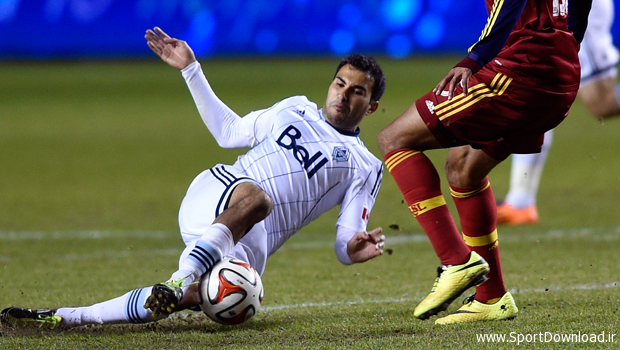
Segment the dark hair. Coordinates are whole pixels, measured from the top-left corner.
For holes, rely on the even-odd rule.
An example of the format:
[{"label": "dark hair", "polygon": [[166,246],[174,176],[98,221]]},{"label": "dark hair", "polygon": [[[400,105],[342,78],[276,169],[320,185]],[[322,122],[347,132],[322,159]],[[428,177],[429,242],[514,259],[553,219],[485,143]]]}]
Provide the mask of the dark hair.
[{"label": "dark hair", "polygon": [[385,76],[381,68],[374,58],[363,55],[356,54],[350,55],[342,59],[336,70],[334,78],[344,65],[348,64],[365,73],[368,78],[372,78],[374,82],[371,95],[371,101],[379,101],[386,89],[386,83]]}]

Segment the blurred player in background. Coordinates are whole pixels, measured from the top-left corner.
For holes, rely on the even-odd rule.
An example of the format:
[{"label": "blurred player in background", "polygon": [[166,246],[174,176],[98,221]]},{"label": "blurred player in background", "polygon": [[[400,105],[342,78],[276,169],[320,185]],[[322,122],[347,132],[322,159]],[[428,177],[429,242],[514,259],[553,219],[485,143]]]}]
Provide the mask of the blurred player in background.
[{"label": "blurred player in background", "polygon": [[[430,92],[419,99],[402,115],[385,128],[379,135],[379,143],[387,167],[393,176],[413,214],[429,238],[441,262],[436,281],[429,295],[416,306],[413,316],[426,319],[446,309],[452,301],[471,286],[478,285],[475,292],[457,312],[435,320],[439,324],[508,319],[516,317],[519,309],[504,284],[501,267],[496,222],[496,204],[487,175],[494,167],[513,153],[540,153],[544,133],[558,125],[565,117],[577,94],[580,82],[578,48],[587,26],[587,17],[590,7],[589,1],[540,0],[486,0],[489,18],[478,42],[470,47],[468,56],[456,65]],[[422,151],[440,148],[450,148],[445,168],[452,195],[459,214],[462,231],[461,237],[441,192],[439,176],[433,164]]]},{"label": "blurred player in background", "polygon": [[[619,57],[618,50],[614,47],[611,32],[614,16],[614,5],[612,0],[593,0],[588,22],[588,27],[580,47],[579,56],[581,67],[581,84],[579,92],[579,96],[593,115],[600,120],[620,116],[620,86],[617,82],[617,68]],[[498,213],[497,220],[498,224],[520,225],[537,223],[539,219],[537,207],[537,195],[543,170],[552,143],[553,129],[546,133],[543,147],[540,154],[516,154],[512,156],[510,183],[509,191],[502,204],[498,206]]]},{"label": "blurred player in background", "polygon": [[241,118],[215,95],[191,49],[186,42],[171,38],[159,28],[148,30],[145,37],[150,48],[169,65],[180,70],[190,90],[203,121],[220,146],[226,148],[252,148],[232,165],[218,165],[201,173],[193,180],[181,205],[179,215],[180,231],[186,247],[180,257],[179,268],[166,282],[131,291],[120,297],[87,307],[34,310],[15,307],[5,309],[1,315],[2,321],[11,323],[28,322],[69,325],[152,322],[180,310],[199,305],[198,286],[195,282],[218,261],[227,256],[249,262],[262,276],[267,258],[300,229],[334,207],[341,205],[336,227],[336,255],[343,264],[361,263],[382,254],[385,240],[380,227],[366,232],[367,221],[379,190],[384,166],[365,146],[359,137],[359,123],[375,111],[385,90],[385,78],[382,70],[375,60],[367,56],[353,55],[342,60],[329,87],[323,109],[303,96],[286,98],[269,108],[252,112]]}]

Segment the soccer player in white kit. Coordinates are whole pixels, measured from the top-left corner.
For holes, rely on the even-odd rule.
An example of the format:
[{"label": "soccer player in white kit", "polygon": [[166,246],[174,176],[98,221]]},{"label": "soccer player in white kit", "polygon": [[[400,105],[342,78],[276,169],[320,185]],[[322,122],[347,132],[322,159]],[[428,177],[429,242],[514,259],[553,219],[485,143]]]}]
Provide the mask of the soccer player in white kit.
[{"label": "soccer player in white kit", "polygon": [[176,311],[199,306],[199,287],[196,281],[218,261],[225,257],[233,257],[249,263],[262,275],[267,259],[296,232],[328,210],[341,205],[336,225],[335,251],[338,258],[344,264],[361,263],[382,254],[385,238],[379,228],[366,232],[367,221],[379,190],[383,172],[382,163],[365,146],[358,136],[360,123],[364,117],[374,112],[385,89],[385,80],[382,70],[372,58],[359,55],[350,56],[342,60],[330,85],[324,106],[321,110],[304,96],[288,97],[269,108],[253,112],[242,118],[220,101],[209,85],[190,47],[183,41],[171,38],[160,29],[148,30],[145,37],[150,48],[168,64],[181,70],[203,120],[221,148],[252,148],[232,165],[219,164],[201,173],[193,180],[181,205],[179,215],[180,231],[186,247],[180,257],[179,268],[167,282],[131,291],[120,297],[87,307],[36,310],[13,307],[3,310],[2,321],[22,320],[54,325],[74,326],[87,324],[142,323],[156,321]]},{"label": "soccer player in white kit", "polygon": [[[611,32],[614,16],[614,7],[613,0],[593,0],[585,35],[580,47],[579,56],[581,67],[581,82],[579,92],[580,97],[588,109],[596,118],[601,120],[620,116],[620,86],[617,82],[617,67],[619,60],[618,50],[614,47]],[[553,130],[546,132],[544,142],[541,152],[537,154],[514,154],[512,159],[509,191],[503,203],[498,206],[498,224],[506,224],[517,225],[538,223],[539,217],[536,202],[541,176],[552,142]]]}]

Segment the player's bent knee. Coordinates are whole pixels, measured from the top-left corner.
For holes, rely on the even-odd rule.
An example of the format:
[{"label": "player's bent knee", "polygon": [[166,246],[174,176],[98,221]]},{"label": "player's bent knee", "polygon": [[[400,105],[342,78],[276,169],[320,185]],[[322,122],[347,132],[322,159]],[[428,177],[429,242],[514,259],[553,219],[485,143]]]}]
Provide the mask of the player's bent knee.
[{"label": "player's bent knee", "polygon": [[445,170],[447,179],[450,185],[461,187],[470,187],[477,186],[482,183],[492,169],[500,162],[491,158],[482,151],[471,149],[468,145],[451,149],[445,165]]},{"label": "player's bent knee", "polygon": [[251,214],[247,219],[254,222],[252,224],[262,220],[272,211],[274,205],[271,197],[258,185],[252,182],[246,182],[238,185],[234,190],[229,203],[229,208],[235,208],[236,211],[241,211],[245,213]]},{"label": "player's bent knee", "polygon": [[253,211],[257,214],[255,215],[262,217],[263,219],[269,215],[273,209],[274,204],[272,199],[266,192],[262,191],[257,195],[256,194],[253,207]]},{"label": "player's bent knee", "polygon": [[248,210],[252,215],[258,221],[262,220],[270,214],[274,206],[272,198],[256,184],[251,184],[247,190],[245,200],[247,200]]},{"label": "player's bent knee", "polygon": [[383,156],[384,156],[388,153],[393,151],[399,148],[394,141],[394,138],[389,129],[390,125],[381,131],[378,136],[378,144]]},{"label": "player's bent knee", "polygon": [[471,150],[466,146],[462,147],[457,147],[451,149],[445,164],[445,171],[447,180],[450,185],[461,187],[468,187],[477,181],[474,178],[472,170],[473,164],[470,163],[470,159],[468,156]]}]

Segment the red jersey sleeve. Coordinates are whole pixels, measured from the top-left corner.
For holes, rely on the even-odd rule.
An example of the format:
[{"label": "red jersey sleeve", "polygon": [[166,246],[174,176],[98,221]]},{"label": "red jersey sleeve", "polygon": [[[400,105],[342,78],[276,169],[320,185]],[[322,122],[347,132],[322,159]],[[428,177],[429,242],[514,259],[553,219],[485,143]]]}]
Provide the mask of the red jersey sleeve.
[{"label": "red jersey sleeve", "polygon": [[[495,57],[505,45],[510,34],[514,28],[524,9],[527,0],[495,0],[492,5],[486,24],[478,41],[469,48],[467,58],[474,60],[481,68]],[[460,64],[471,69],[470,65],[465,65],[465,59]]]}]

